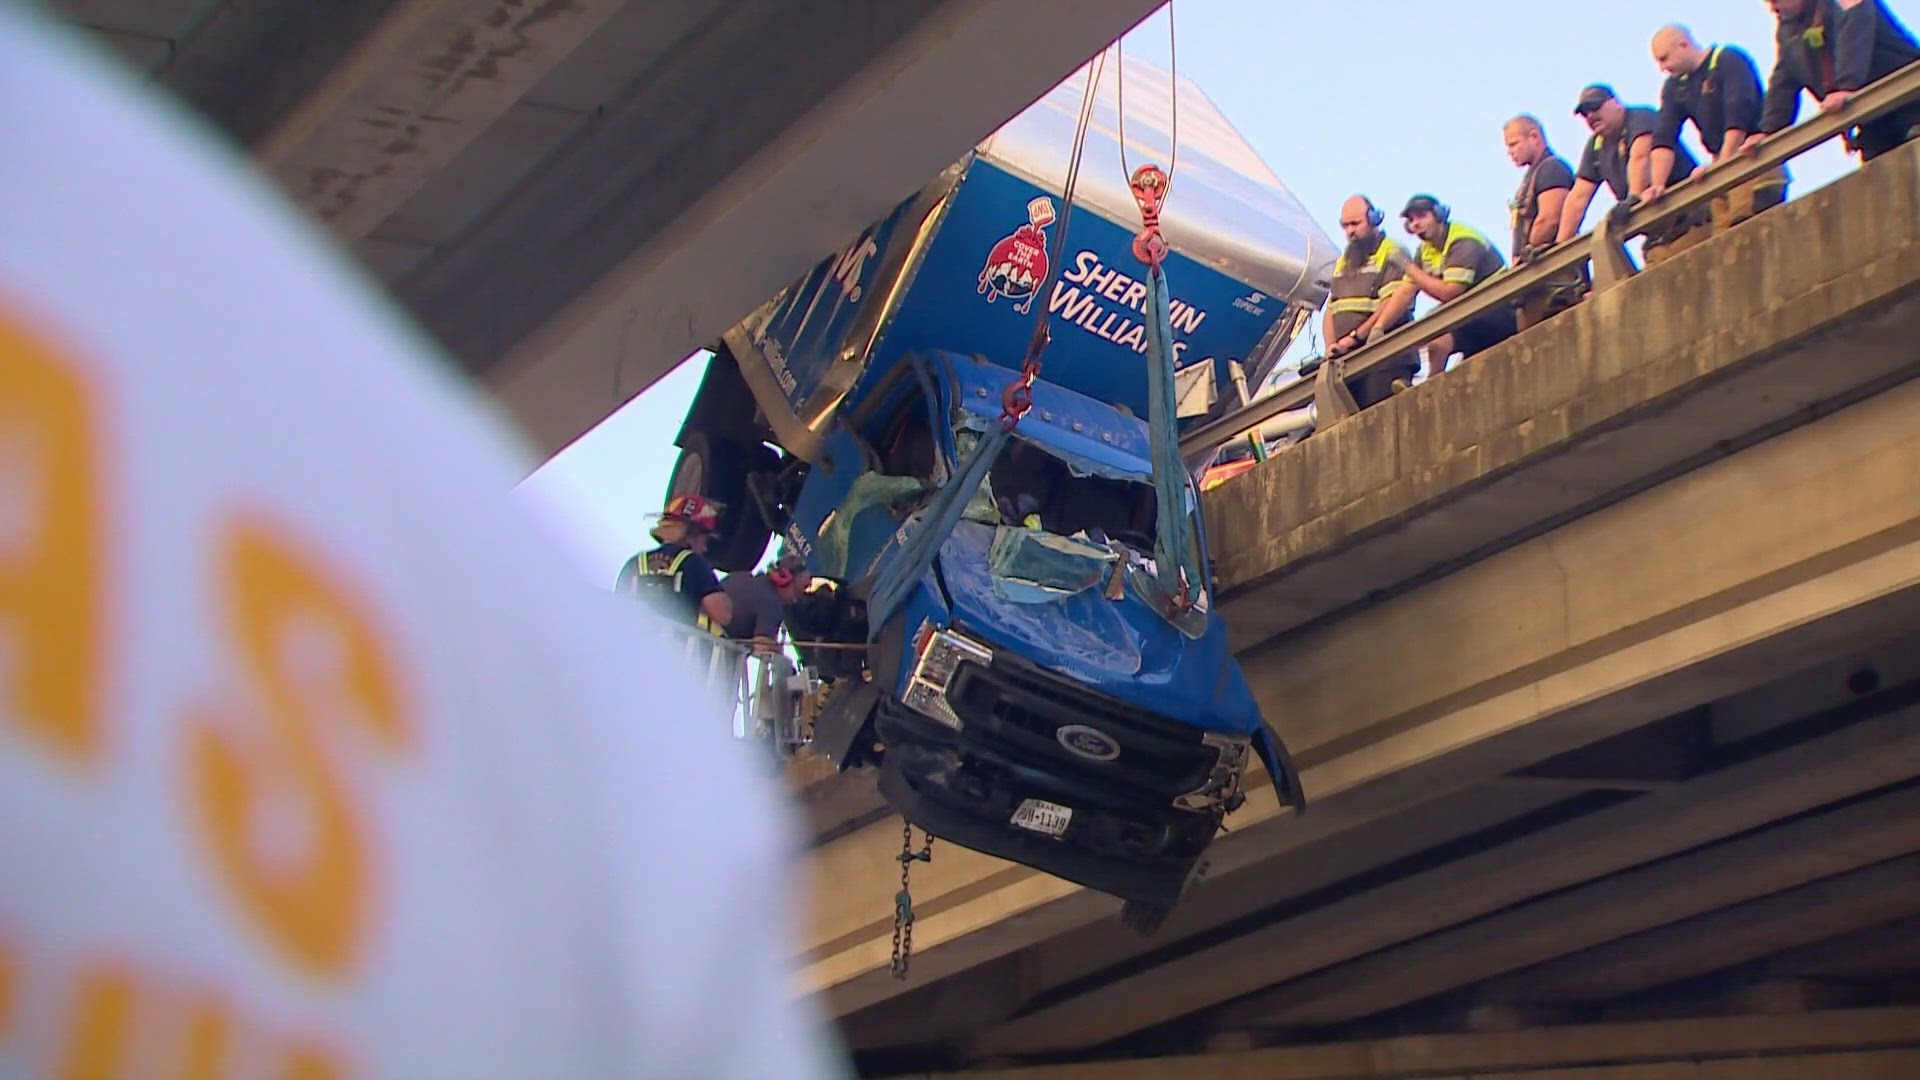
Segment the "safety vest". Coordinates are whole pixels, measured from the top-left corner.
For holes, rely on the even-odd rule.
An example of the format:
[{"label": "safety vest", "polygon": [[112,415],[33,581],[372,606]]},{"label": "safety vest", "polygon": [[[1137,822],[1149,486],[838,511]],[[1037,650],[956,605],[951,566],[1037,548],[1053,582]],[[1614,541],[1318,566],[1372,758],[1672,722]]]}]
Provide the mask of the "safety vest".
[{"label": "safety vest", "polygon": [[[1406,285],[1404,277],[1395,277],[1390,281],[1383,280],[1393,273],[1387,265],[1395,244],[1390,238],[1382,236],[1373,253],[1363,262],[1356,266],[1349,266],[1346,251],[1342,252],[1335,262],[1328,307],[1333,316],[1333,326],[1336,336],[1343,336],[1363,323],[1393,291]],[[1411,320],[1412,312],[1410,307],[1397,325]]]},{"label": "safety vest", "polygon": [[[685,562],[694,552],[689,548],[676,553],[664,568],[655,571],[651,555],[643,554],[635,556],[634,592],[636,596],[661,595],[668,590],[678,597],[682,590],[682,572]],[[716,637],[724,636],[725,628],[716,623],[696,605],[695,627]]]},{"label": "safety vest", "polygon": [[[1505,265],[1490,241],[1477,230],[1465,224],[1450,222],[1444,243],[1438,248],[1423,240],[1418,251],[1418,259],[1423,268],[1447,281],[1474,286]],[[1474,240],[1480,243],[1486,253],[1482,263],[1492,264],[1498,261],[1498,265],[1469,268],[1444,267],[1445,261],[1454,244],[1462,240]]]}]

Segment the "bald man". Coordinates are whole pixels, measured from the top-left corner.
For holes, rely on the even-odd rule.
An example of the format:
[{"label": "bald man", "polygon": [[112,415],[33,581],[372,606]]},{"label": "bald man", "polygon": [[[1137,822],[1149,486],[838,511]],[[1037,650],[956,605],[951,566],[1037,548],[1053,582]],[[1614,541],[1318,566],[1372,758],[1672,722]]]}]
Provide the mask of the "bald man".
[{"label": "bald man", "polygon": [[[1572,167],[1552,150],[1539,119],[1529,114],[1519,114],[1503,125],[1503,140],[1511,163],[1525,170],[1520,187],[1510,201],[1512,224],[1512,265],[1521,266],[1554,245],[1565,200],[1575,183]],[[1517,328],[1526,329],[1578,301],[1587,285],[1583,270],[1573,270],[1517,300]]]},{"label": "bald man", "polygon": [[[1353,195],[1341,205],[1340,224],[1348,244],[1336,261],[1330,296],[1323,314],[1323,332],[1329,358],[1338,357],[1359,348],[1374,336],[1391,331],[1411,321],[1415,293],[1404,275],[1410,256],[1405,247],[1382,231],[1383,215],[1364,195]],[[1346,382],[1358,406],[1364,409],[1409,386],[1419,365],[1418,354],[1411,351]]]},{"label": "bald man", "polygon": [[[1680,132],[1691,121],[1708,158],[1707,168],[1723,164],[1738,154],[1748,135],[1759,130],[1764,90],[1752,56],[1738,46],[1718,45],[1702,48],[1685,25],[1668,24],[1655,33],[1650,44],[1654,61],[1667,76],[1662,90],[1652,152],[1651,181],[1643,196],[1650,202],[1662,197],[1676,153]],[[1717,234],[1784,200],[1789,179],[1784,165],[1713,200],[1713,231]]]}]

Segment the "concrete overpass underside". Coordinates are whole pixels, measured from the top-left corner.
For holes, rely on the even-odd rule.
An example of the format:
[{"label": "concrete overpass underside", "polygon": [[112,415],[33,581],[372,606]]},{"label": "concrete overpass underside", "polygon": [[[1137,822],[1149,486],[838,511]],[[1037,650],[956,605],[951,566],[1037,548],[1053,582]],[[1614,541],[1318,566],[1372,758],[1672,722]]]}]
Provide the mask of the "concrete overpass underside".
[{"label": "concrete overpass underside", "polygon": [[52,5],[226,132],[336,235],[476,379],[495,393],[546,454],[569,443],[845,242],[1155,8],[1156,0],[426,0],[53,0]]},{"label": "concrete overpass underside", "polygon": [[[967,1065],[1122,1059],[1204,1049],[1341,1044],[1424,1035],[1907,1004],[1920,989],[1920,381],[1920,149],[1915,145],[1607,291],[1440,379],[1333,427],[1207,496],[1226,614],[1254,689],[1299,758],[1312,808],[1283,813],[1264,787],[1229,823],[1208,878],[1156,936],[1120,929],[1117,900],[946,844],[914,872],[915,948],[907,981],[888,975],[900,831],[856,775],[814,781],[806,793],[823,833],[807,974],[874,1076]],[[1137,1071],[1033,1075],[1370,1075],[1362,1072],[1220,1072],[1150,1060]]]}]

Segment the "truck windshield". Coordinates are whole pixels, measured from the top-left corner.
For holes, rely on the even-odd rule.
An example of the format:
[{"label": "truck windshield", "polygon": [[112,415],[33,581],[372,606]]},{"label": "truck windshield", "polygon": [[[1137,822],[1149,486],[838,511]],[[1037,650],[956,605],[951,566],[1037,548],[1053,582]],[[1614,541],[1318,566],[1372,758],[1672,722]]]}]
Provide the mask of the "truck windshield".
[{"label": "truck windshield", "polygon": [[[1039,446],[1016,438],[1006,446],[967,508],[965,518],[996,527],[990,566],[996,591],[1015,602],[1036,603],[1065,598],[1104,583],[1123,556],[1122,547],[1150,559],[1157,508],[1153,486],[1138,480],[1101,476],[1082,470]],[[979,436],[964,429],[955,435],[963,460]]]},{"label": "truck windshield", "polygon": [[1110,540],[1150,553],[1155,537],[1156,501],[1153,486],[1139,480],[1110,478],[1079,471],[1041,447],[1016,438],[1009,443],[989,472],[988,486],[1001,524],[1038,529],[1057,536],[1085,535],[1103,547]]}]

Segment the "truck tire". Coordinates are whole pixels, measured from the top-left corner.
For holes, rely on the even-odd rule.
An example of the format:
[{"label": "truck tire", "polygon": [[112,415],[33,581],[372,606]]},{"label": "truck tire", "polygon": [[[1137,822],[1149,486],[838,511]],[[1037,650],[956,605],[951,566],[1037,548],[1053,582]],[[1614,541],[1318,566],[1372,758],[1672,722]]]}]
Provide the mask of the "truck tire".
[{"label": "truck tire", "polygon": [[694,493],[719,502],[725,507],[718,531],[710,543],[707,555],[716,568],[728,573],[754,570],[765,553],[773,531],[747,489],[747,477],[754,472],[770,474],[778,469],[778,455],[763,445],[745,445],[735,440],[694,430],[682,440],[682,450],[671,476],[668,497]]}]

